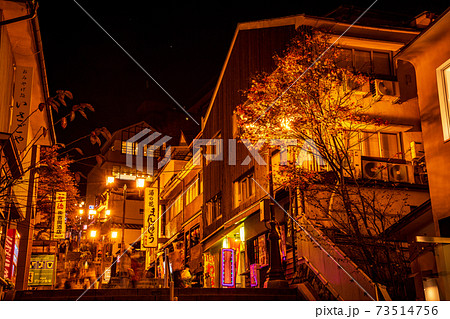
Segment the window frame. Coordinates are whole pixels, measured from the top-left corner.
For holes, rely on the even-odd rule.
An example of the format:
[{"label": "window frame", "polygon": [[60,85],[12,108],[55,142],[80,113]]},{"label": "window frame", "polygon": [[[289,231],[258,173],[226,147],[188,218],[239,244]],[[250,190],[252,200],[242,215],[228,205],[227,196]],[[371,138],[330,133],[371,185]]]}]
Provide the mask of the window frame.
[{"label": "window frame", "polygon": [[[361,47],[349,47],[343,46],[339,49],[346,50],[351,50],[351,61],[350,65],[351,69],[350,71],[355,72],[359,72],[361,71],[356,69],[356,58],[355,51],[369,52],[370,56],[370,61],[369,72],[360,72],[364,74],[369,74],[374,76],[377,78],[385,78],[383,77],[391,78],[396,76],[396,71],[394,67],[393,60],[393,52],[388,50],[379,50],[371,48]],[[389,60],[389,74],[374,73],[375,66],[374,65],[374,53],[379,53],[388,54]]]},{"label": "window frame", "polygon": [[441,117],[441,122],[444,142],[448,142],[450,139],[450,74],[448,84],[445,77],[445,71],[448,70],[450,71],[450,59],[449,59],[442,64],[436,69],[437,81],[437,85],[439,100],[440,111]]},{"label": "window frame", "polygon": [[[233,208],[236,208],[250,199],[254,197],[256,192],[254,180],[253,179],[255,174],[253,168],[252,168],[240,177],[233,182]],[[246,194],[242,194],[245,189]],[[251,193],[248,191],[251,190]]]}]

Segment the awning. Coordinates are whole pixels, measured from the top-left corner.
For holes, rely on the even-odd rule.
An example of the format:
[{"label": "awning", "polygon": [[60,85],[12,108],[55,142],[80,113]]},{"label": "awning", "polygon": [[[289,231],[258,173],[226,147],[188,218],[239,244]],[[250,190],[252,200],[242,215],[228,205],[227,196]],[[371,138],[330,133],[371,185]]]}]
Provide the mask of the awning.
[{"label": "awning", "polygon": [[247,218],[255,213],[259,210],[259,202],[257,202],[245,209],[241,212],[226,222],[224,224],[224,228],[226,229],[238,224],[242,222]]}]

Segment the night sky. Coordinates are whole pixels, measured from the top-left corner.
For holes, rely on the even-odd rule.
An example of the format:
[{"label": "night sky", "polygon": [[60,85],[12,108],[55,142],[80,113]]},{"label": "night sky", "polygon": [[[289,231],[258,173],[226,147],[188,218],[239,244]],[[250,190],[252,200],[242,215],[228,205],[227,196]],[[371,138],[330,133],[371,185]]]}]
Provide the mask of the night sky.
[{"label": "night sky", "polygon": [[[366,9],[373,1],[201,1],[126,1],[118,2],[77,0],[81,5],[182,105],[189,108],[203,95],[214,87],[228,51],[237,23],[304,13],[312,15],[324,15],[343,4],[351,4]],[[91,103],[96,108],[96,113],[88,113],[89,121],[79,116],[63,132],[57,128],[57,140],[66,143],[89,132],[95,128],[104,126],[113,131],[142,120],[142,113],[136,113],[144,101],[151,101],[160,108],[161,113],[170,112],[183,113],[113,41],[72,0],[56,1],[40,1],[39,18],[51,96],[57,89],[67,89],[75,95],[75,102]],[[372,9],[393,11],[414,16],[425,10],[440,13],[449,5],[448,1],[434,0],[423,1],[379,0]],[[86,153],[94,153],[96,149],[87,145]],[[90,166],[85,165],[82,169],[86,173]]]}]

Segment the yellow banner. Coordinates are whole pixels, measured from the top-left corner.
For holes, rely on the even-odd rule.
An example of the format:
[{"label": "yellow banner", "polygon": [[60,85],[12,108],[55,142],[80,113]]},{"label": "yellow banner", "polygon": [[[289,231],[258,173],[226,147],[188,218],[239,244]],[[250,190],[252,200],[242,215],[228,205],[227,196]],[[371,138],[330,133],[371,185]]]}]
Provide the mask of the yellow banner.
[{"label": "yellow banner", "polygon": [[158,187],[145,187],[144,204],[144,224],[143,231],[144,233],[142,237],[143,239],[143,246],[146,248],[156,248],[158,240],[158,220],[159,214],[158,191]]},{"label": "yellow banner", "polygon": [[65,223],[66,203],[66,192],[56,192],[55,207],[54,230],[54,239],[65,239],[65,235],[66,227]]}]

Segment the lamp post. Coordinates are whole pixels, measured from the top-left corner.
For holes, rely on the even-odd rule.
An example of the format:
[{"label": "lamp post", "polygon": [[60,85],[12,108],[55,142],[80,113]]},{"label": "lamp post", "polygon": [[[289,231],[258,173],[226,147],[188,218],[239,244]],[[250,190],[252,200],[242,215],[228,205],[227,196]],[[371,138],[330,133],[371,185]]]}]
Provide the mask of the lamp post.
[{"label": "lamp post", "polygon": [[122,222],[122,226],[121,245],[121,254],[122,256],[125,251],[125,241],[124,237],[125,233],[125,220],[126,202],[127,190],[127,186],[128,185],[124,184],[123,189],[123,203]]},{"label": "lamp post", "polygon": [[[279,243],[279,237],[278,233],[276,229],[276,222],[275,217],[274,206],[271,202],[270,206],[270,222],[269,220],[270,227],[269,240],[270,244],[269,249],[269,262],[270,266],[267,274],[267,278],[265,284],[265,288],[289,288],[289,284],[285,278],[281,263],[281,259]],[[271,201],[272,203],[274,196],[273,182],[272,159],[272,155],[269,150],[269,157],[268,161],[269,169],[269,192]]]}]

